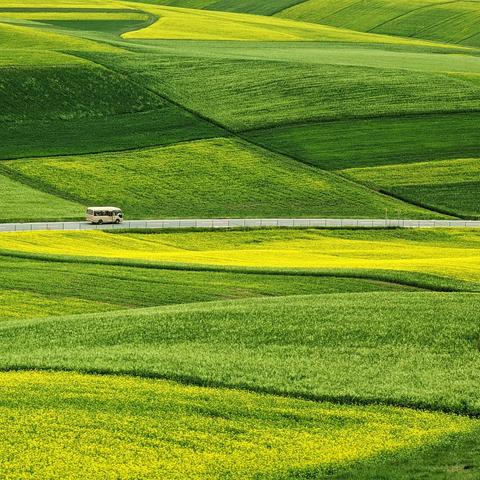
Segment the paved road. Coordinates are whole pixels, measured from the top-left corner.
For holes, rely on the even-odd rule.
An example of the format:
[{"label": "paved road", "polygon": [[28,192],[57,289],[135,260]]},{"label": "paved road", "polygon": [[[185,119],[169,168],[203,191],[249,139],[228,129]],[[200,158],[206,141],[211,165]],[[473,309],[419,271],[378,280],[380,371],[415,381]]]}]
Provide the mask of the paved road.
[{"label": "paved road", "polygon": [[463,228],[480,228],[480,221],[450,220],[405,220],[367,219],[302,219],[285,218],[281,219],[191,219],[137,220],[126,221],[118,225],[93,225],[86,222],[47,222],[25,223],[6,223],[0,224],[0,232],[48,230],[93,230],[126,229],[144,228],[159,229],[186,228],[224,228],[247,227],[361,227],[365,228],[378,227],[428,228],[439,227],[446,228],[450,227]]}]

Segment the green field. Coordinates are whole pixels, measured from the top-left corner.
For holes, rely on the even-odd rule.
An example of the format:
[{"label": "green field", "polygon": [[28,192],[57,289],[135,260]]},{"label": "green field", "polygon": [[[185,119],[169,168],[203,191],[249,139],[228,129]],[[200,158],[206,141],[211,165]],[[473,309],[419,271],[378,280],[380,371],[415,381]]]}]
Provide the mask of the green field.
[{"label": "green field", "polygon": [[392,217],[405,217],[428,218],[432,216],[430,212],[375,193],[330,173],[318,170],[244,142],[232,139],[219,138],[178,144],[166,147],[96,155],[26,159],[1,163],[5,172],[43,190],[55,193],[85,205],[114,203],[122,207],[128,216],[140,218],[222,216],[244,217],[279,216],[316,216],[320,212],[326,216],[348,215],[355,204],[359,216],[382,216],[387,208]]},{"label": "green field", "polygon": [[[447,212],[464,217],[478,218],[480,210],[480,158],[436,161],[404,165],[395,165],[369,168],[347,169],[342,172],[350,178],[377,186],[402,198]],[[451,195],[453,190],[456,195]]]},{"label": "green field", "polygon": [[[297,228],[76,231],[43,230],[4,232],[0,228],[0,478],[7,480],[151,480],[321,480],[477,480],[480,476],[480,329],[480,231],[476,229]],[[311,218],[480,219],[480,0],[401,0],[1,0],[0,11],[0,222],[82,220],[87,206],[114,205],[123,209],[126,219],[204,218]]]},{"label": "green field", "polygon": [[47,218],[53,220],[69,219],[67,218],[75,219],[84,212],[82,206],[75,202],[66,200],[33,188],[4,176],[0,174],[0,204],[9,207],[0,214],[0,221],[18,221],[22,220],[37,221]]},{"label": "green field", "polygon": [[367,2],[357,2],[353,0],[308,0],[280,12],[281,17],[342,27],[362,31],[380,33],[408,37],[428,39],[475,46],[480,46],[480,14],[477,0],[445,2],[441,0],[375,0]]}]

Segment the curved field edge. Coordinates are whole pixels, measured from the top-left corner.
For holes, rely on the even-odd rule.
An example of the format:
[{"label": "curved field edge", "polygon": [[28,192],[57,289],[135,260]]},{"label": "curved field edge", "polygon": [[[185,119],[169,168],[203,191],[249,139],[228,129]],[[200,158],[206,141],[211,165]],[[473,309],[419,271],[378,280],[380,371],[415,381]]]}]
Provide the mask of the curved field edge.
[{"label": "curved field edge", "polygon": [[364,279],[441,292],[480,292],[480,283],[467,281],[425,273],[396,270],[329,268],[322,269],[314,268],[277,268],[228,266],[191,263],[167,262],[110,259],[101,257],[28,253],[19,251],[1,249],[0,257],[4,257],[76,264],[80,263],[98,265],[116,266],[181,271],[216,272],[247,274],[330,277],[337,278],[349,278]]},{"label": "curved field edge", "polygon": [[168,379],[188,384],[234,388],[299,398],[355,404],[381,404],[463,414],[475,417],[480,416],[480,403],[477,390],[479,360],[477,315],[480,299],[479,294],[426,292],[396,293],[363,293],[316,295],[199,303],[104,313],[12,321],[0,325],[0,370],[72,370],[87,373],[118,374]]},{"label": "curved field edge", "polygon": [[202,10],[158,5],[123,2],[124,5],[135,6],[159,18],[159,20],[146,28],[132,31],[122,35],[125,40],[145,39],[206,40],[275,41],[312,41],[316,40],[331,41],[361,42],[370,43],[435,47],[447,49],[454,49],[463,48],[467,51],[472,50],[471,47],[454,45],[428,40],[363,32],[326,25],[271,16],[251,15],[253,14]]},{"label": "curved field edge", "polygon": [[[196,218],[236,216],[240,217],[297,216],[321,215],[333,217],[355,215],[371,218],[383,215],[387,208],[392,218],[443,218],[443,216],[381,194],[354,182],[237,139],[223,137],[185,142],[167,146],[120,152],[5,161],[0,166],[0,171],[13,179],[43,191],[83,204],[114,204],[122,208],[128,218]],[[112,171],[116,172],[109,182],[104,182]]]},{"label": "curved field edge", "polygon": [[[155,478],[181,478],[187,470],[190,478],[219,478],[231,474],[238,478],[274,478],[305,473],[323,473],[324,469],[395,454],[400,451],[443,442],[450,435],[468,433],[476,427],[476,422],[462,417],[381,406],[340,406],[232,390],[180,385],[171,382],[113,376],[106,377],[88,376],[76,373],[30,372],[0,373],[3,388],[1,392],[2,454],[0,461],[3,473],[9,476],[62,478],[75,472],[90,476],[112,475]],[[80,428],[82,441],[77,442]],[[101,443],[102,456],[97,455]],[[32,449],[32,436],[36,445]]]}]

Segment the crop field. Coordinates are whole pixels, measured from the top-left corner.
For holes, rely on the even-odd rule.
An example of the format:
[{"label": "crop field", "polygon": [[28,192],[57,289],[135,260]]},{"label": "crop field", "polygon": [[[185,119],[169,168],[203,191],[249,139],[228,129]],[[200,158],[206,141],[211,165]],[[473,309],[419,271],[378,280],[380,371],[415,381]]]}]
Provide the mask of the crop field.
[{"label": "crop field", "polygon": [[[373,184],[391,192],[400,197],[407,198],[419,203],[448,212],[454,215],[477,218],[480,211],[480,158],[466,159],[435,161],[405,165],[398,165],[342,170],[348,177]],[[455,195],[450,194],[455,190]]]},{"label": "crop field", "polygon": [[[27,159],[4,162],[0,166],[6,172],[46,191],[55,192],[82,204],[101,203],[125,204],[125,213],[140,218],[222,216],[291,216],[300,210],[304,216],[314,216],[320,208],[327,216],[348,215],[354,205],[362,216],[382,216],[387,208],[392,217],[406,217],[429,218],[433,215],[428,211],[376,193],[327,172],[321,171],[241,141],[225,138],[218,138],[177,144],[166,147],[90,155]],[[104,180],[112,171],[116,172],[106,186]],[[253,184],[256,190],[249,189]],[[341,201],[343,210],[338,207]]]},{"label": "crop field", "polygon": [[86,206],[120,206],[126,219],[227,218],[480,219],[480,0],[1,0],[0,7],[0,222],[42,222],[46,227],[0,233],[0,478],[7,480],[228,480],[413,480],[478,480],[480,476],[480,230],[475,228],[262,228],[157,230],[133,229],[62,231],[48,221],[83,220]]},{"label": "crop field", "polygon": [[290,230],[277,232],[266,229],[259,231],[230,232],[226,231],[211,232],[147,233],[63,232],[24,232],[0,234],[0,250],[38,255],[60,255],[144,262],[158,264],[173,264],[211,265],[250,268],[315,269],[345,269],[420,272],[474,282],[480,282],[480,237],[475,230],[464,230],[430,231],[414,233],[402,229],[361,231],[351,230]]},{"label": "crop field", "polygon": [[420,38],[476,46],[480,46],[480,14],[477,1],[459,1],[447,2],[440,0],[374,0],[367,2],[357,2],[353,0],[308,0],[280,12],[279,16],[303,21],[314,22],[362,31],[388,34],[405,37]]}]

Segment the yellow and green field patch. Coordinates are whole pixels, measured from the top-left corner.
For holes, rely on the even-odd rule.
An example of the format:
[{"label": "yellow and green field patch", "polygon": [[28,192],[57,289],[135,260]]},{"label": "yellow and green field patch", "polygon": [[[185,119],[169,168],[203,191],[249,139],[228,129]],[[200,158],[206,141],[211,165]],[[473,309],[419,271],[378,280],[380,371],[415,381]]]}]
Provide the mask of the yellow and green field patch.
[{"label": "yellow and green field patch", "polygon": [[0,322],[2,321],[25,318],[35,318],[46,317],[55,315],[80,314],[91,312],[98,312],[118,309],[120,306],[98,301],[89,301],[73,297],[57,296],[58,297],[44,295],[32,292],[15,290],[0,290]]},{"label": "yellow and green field patch", "polygon": [[447,2],[440,0],[372,0],[365,2],[360,2],[353,0],[309,0],[282,11],[277,15],[283,18],[289,18],[302,21],[314,22],[362,31],[401,36],[428,39],[476,46],[480,45],[480,37],[478,33],[480,22],[480,7],[477,1],[459,1]]},{"label": "yellow and green field patch", "polygon": [[403,39],[381,35],[357,32],[350,30],[274,17],[267,17],[247,14],[226,12],[219,12],[145,4],[124,2],[125,5],[136,6],[155,15],[160,18],[153,24],[143,29],[126,33],[122,36],[127,39],[172,39],[211,40],[290,41],[320,40],[325,41],[337,41],[426,46],[434,46],[434,42],[427,42],[420,40]]},{"label": "yellow and green field patch", "polygon": [[476,217],[480,216],[480,158],[475,158],[414,163],[406,165],[402,164],[368,168],[358,168],[343,170],[343,173],[354,180],[386,190],[411,201],[458,215]]},{"label": "yellow and green field patch", "polygon": [[300,230],[263,231],[202,232],[116,235],[100,232],[41,232],[5,233],[0,235],[0,249],[40,254],[72,255],[160,262],[170,262],[248,267],[395,270],[430,273],[465,280],[478,282],[480,278],[480,236],[476,230],[418,231],[387,230],[359,231]]},{"label": "yellow and green field patch", "polygon": [[146,218],[234,216],[242,217],[269,216],[336,216],[340,215],[373,216],[383,215],[386,207],[393,217],[407,217],[424,218],[433,216],[430,212],[378,194],[327,172],[323,172],[239,140],[227,138],[216,138],[156,148],[122,152],[4,162],[2,166],[9,171],[26,177],[48,191],[54,189],[84,204],[116,204],[123,207],[129,217]]},{"label": "yellow and green field patch", "polygon": [[81,38],[40,29],[36,28],[27,27],[23,25],[16,25],[4,23],[0,23],[0,42],[2,48],[25,49],[60,50],[83,51],[120,52],[123,50],[104,43],[96,42]]},{"label": "yellow and green field patch", "polygon": [[80,475],[95,479],[106,475],[127,478],[197,479],[234,477],[239,479],[260,476],[270,478],[283,473],[320,472],[325,468],[396,453],[406,448],[415,448],[441,441],[447,435],[467,432],[475,426],[475,421],[459,417],[388,407],[352,407],[267,396],[230,390],[183,386],[169,382],[121,377],[100,377],[67,373],[11,372],[0,374],[2,384],[0,418],[2,431],[0,465],[5,478],[73,478]]}]

